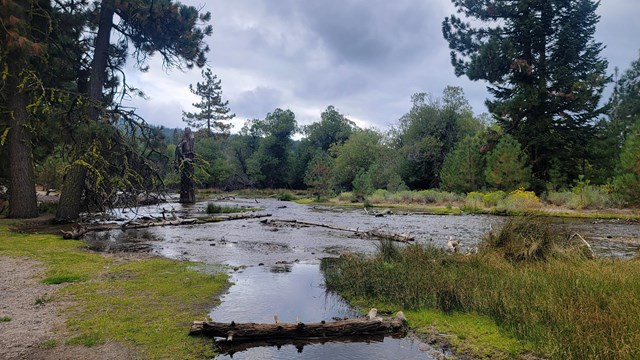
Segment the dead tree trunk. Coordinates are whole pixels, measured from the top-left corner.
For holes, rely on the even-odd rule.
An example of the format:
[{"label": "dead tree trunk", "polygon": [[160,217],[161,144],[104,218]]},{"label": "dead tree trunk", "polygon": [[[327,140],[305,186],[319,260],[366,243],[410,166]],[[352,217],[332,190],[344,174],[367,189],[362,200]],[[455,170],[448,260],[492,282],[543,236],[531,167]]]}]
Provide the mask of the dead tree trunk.
[{"label": "dead tree trunk", "polygon": [[267,224],[274,223],[285,223],[298,224],[306,226],[314,226],[327,228],[335,230],[350,232],[358,236],[369,237],[400,242],[410,242],[415,240],[414,237],[406,234],[392,233],[385,232],[377,230],[365,230],[346,228],[333,225],[299,220],[291,220],[273,219],[271,220],[263,220],[263,223]]},{"label": "dead tree trunk", "polygon": [[230,341],[248,341],[278,339],[317,339],[335,337],[343,337],[385,334],[396,334],[406,331],[406,319],[400,311],[396,316],[386,319],[378,317],[370,317],[358,319],[341,320],[333,322],[306,323],[279,323],[269,324],[247,323],[227,323],[194,321],[188,334],[198,336],[223,337]]},{"label": "dead tree trunk", "polygon": [[87,233],[113,230],[120,229],[122,230],[146,228],[158,226],[170,226],[193,225],[234,220],[251,219],[273,216],[269,214],[239,213],[241,214],[231,214],[226,216],[203,218],[192,218],[169,220],[152,221],[138,222],[132,221],[121,225],[117,224],[105,224],[101,225],[79,224],[79,226],[69,231],[61,230],[64,239],[78,239]]}]

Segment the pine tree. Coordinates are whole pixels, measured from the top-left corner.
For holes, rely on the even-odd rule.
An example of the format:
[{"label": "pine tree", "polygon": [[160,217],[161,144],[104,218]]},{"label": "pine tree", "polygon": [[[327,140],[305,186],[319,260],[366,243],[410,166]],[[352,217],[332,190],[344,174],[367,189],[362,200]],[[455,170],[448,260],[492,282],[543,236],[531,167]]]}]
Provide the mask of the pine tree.
[{"label": "pine tree", "polygon": [[440,175],[442,189],[449,191],[453,191],[465,193],[481,189],[484,183],[483,168],[484,170],[484,157],[480,151],[481,147],[480,139],[476,136],[468,136],[456,145],[453,151],[446,158]]},{"label": "pine tree", "polygon": [[192,113],[183,111],[183,120],[193,127],[197,128],[206,127],[210,137],[212,134],[212,127],[219,129],[220,132],[226,133],[231,128],[232,124],[226,124],[222,121],[228,121],[235,117],[235,114],[229,114],[230,110],[228,106],[228,101],[222,101],[222,95],[221,80],[216,77],[212,72],[210,68],[202,71],[203,82],[198,82],[195,87],[190,84],[190,91],[195,95],[199,96],[202,101],[191,104],[201,112]]},{"label": "pine tree", "polygon": [[33,83],[38,81],[32,65],[44,58],[44,47],[35,37],[48,36],[47,3],[31,0],[22,0],[18,1],[5,1],[0,9],[0,66],[3,70],[0,79],[0,118],[7,118],[7,128],[2,137],[0,144],[4,145],[6,135],[9,157],[9,183],[8,191],[10,203],[9,216],[16,218],[29,218],[38,216],[33,160],[31,115],[28,110],[29,106],[34,107],[32,89]]},{"label": "pine tree", "polygon": [[[109,121],[119,116],[113,116],[108,110],[118,91],[129,88],[125,86],[118,89],[119,81],[116,74],[123,70],[130,49],[136,66],[143,70],[147,69],[148,59],[155,54],[162,58],[164,68],[191,68],[195,65],[202,67],[206,62],[205,54],[209,49],[204,39],[212,33],[212,25],[205,25],[211,18],[210,12],[200,13],[196,7],[185,5],[169,0],[142,0],[136,1],[114,0],[103,0],[95,3],[99,16],[86,17],[98,23],[87,23],[85,29],[97,30],[93,43],[93,53],[84,55],[91,58],[86,95],[89,106],[86,125],[82,128],[85,132],[81,137],[87,142],[76,144],[73,162],[66,173],[56,216],[59,221],[73,220],[78,218],[86,186],[89,168],[95,167],[96,159],[87,158],[91,154],[97,154],[104,161],[104,154],[110,152],[109,148],[112,138],[104,138],[118,129]],[[104,150],[90,151],[88,150],[100,141]],[[112,43],[112,33],[121,35],[116,44]],[[119,160],[126,162],[128,158],[124,153]],[[105,93],[105,86],[111,87],[109,92]],[[81,2],[84,6],[88,6],[86,2]]]},{"label": "pine tree", "polygon": [[487,154],[485,174],[486,182],[491,186],[499,190],[509,191],[521,188],[528,188],[531,177],[531,167],[527,165],[527,157],[522,153],[520,145],[516,139],[506,133],[501,138],[495,148]]},{"label": "pine tree", "polygon": [[629,132],[620,155],[620,174],[616,177],[615,182],[616,192],[627,202],[636,205],[640,204],[640,122],[637,122],[633,128]]},{"label": "pine tree", "polygon": [[549,177],[549,170],[554,159],[562,162],[562,167],[572,179],[582,172],[587,154],[584,144],[591,134],[591,121],[604,110],[598,105],[604,86],[610,80],[606,75],[607,62],[601,58],[602,44],[594,41],[595,26],[599,19],[595,12],[600,2],[591,0],[452,0],[463,18],[453,15],[443,21],[443,34],[450,46],[452,63],[458,76],[466,75],[470,80],[486,80],[490,85],[488,89],[493,98],[486,102],[489,110],[507,132],[517,138],[530,158],[539,188]]}]

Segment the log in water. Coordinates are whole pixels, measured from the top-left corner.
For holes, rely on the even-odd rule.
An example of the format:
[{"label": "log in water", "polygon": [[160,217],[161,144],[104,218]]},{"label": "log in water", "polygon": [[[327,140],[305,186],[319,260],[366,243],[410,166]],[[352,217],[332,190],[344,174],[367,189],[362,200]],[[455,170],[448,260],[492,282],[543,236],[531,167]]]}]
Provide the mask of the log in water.
[{"label": "log in water", "polygon": [[194,321],[189,334],[196,336],[223,337],[230,341],[249,341],[279,339],[319,339],[335,337],[346,338],[344,337],[384,334],[395,334],[405,332],[407,328],[406,319],[400,311],[396,316],[386,319],[373,315],[366,318],[340,320],[332,322],[306,323],[277,323],[271,324],[249,323],[229,323]]}]

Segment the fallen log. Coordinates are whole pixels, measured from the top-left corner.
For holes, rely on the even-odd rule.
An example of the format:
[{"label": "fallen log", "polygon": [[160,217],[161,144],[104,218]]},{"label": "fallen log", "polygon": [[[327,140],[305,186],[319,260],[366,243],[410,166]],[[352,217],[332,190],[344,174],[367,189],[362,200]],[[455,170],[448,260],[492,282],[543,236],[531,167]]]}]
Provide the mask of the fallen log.
[{"label": "fallen log", "polygon": [[227,323],[200,321],[194,321],[188,335],[195,336],[221,337],[231,341],[254,341],[278,339],[310,339],[341,338],[359,336],[365,336],[385,334],[396,334],[406,332],[407,328],[406,319],[401,311],[396,316],[386,319],[376,316],[357,319],[340,320],[332,322],[304,323],[277,323],[271,324],[249,323]]},{"label": "fallen log", "polygon": [[272,216],[271,214],[257,213],[240,213],[238,214],[230,214],[225,216],[202,218],[179,218],[171,220],[147,221],[137,221],[133,220],[120,225],[115,223],[109,224],[92,225],[86,224],[80,224],[80,226],[69,231],[61,230],[64,239],[78,239],[87,233],[113,230],[120,229],[122,230],[146,228],[160,226],[169,226],[196,225],[217,222],[268,217]]},{"label": "fallen log", "polygon": [[369,237],[400,242],[410,242],[415,240],[415,237],[406,234],[392,233],[375,230],[364,230],[340,227],[333,225],[300,220],[269,219],[271,220],[261,221],[266,224],[277,223],[288,223],[328,228],[334,230],[351,232],[355,235],[365,237]]}]

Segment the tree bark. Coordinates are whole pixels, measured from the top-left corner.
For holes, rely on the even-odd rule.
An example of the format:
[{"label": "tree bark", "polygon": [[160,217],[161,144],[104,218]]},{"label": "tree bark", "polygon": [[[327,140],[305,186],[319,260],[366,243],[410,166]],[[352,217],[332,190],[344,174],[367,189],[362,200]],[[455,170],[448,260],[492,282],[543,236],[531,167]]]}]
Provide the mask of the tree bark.
[{"label": "tree bark", "polygon": [[10,129],[8,134],[9,156],[9,196],[10,204],[9,216],[13,218],[30,218],[38,216],[37,201],[35,189],[35,182],[32,153],[31,134],[28,128],[27,95],[24,90],[20,88],[20,72],[27,67],[28,62],[24,55],[13,53],[7,58],[8,72],[7,84],[8,104],[11,111],[9,118]]},{"label": "tree bark", "polygon": [[[98,31],[96,39],[89,84],[88,99],[90,103],[89,114],[89,121],[99,121],[103,108],[103,90],[106,74],[106,69],[108,61],[108,53],[115,9],[115,0],[103,0],[101,3],[101,8]],[[72,164],[64,178],[62,190],[56,215],[56,221],[71,221],[79,218],[84,187],[87,174],[87,170],[85,166],[78,164]]]}]

